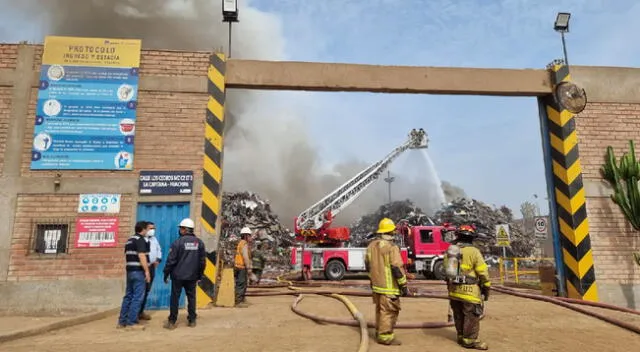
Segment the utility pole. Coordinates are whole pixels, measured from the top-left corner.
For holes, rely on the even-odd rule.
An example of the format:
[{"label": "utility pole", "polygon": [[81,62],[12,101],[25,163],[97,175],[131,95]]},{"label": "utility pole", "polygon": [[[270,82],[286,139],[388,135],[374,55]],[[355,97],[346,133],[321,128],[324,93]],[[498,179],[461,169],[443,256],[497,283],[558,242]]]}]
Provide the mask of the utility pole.
[{"label": "utility pole", "polygon": [[395,177],[393,177],[390,175],[390,171],[387,171],[387,177],[383,180],[388,183],[388,202],[390,205],[391,201],[391,183],[395,181]]}]

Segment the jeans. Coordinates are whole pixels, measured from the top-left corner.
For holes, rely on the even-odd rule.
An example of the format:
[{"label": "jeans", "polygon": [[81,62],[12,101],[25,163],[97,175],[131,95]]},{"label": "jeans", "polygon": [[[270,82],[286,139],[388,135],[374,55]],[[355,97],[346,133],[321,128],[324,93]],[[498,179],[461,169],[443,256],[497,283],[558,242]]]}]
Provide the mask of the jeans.
[{"label": "jeans", "polygon": [[196,310],[196,297],[195,297],[197,282],[196,280],[176,280],[172,279],[171,282],[170,310],[170,314],[168,318],[169,322],[175,323],[178,316],[179,300],[182,289],[184,288],[188,304],[188,322],[195,322],[197,317]]},{"label": "jeans", "polygon": [[155,271],[156,267],[155,265],[151,265],[149,270],[150,274],[150,282],[146,283],[145,292],[143,296],[143,298],[140,309],[139,314],[142,314],[144,311],[149,293],[151,289],[155,275]]},{"label": "jeans", "polygon": [[121,309],[119,319],[119,324],[125,326],[130,325],[134,325],[138,323],[138,317],[145,291],[146,285],[144,271],[132,271],[127,272],[126,285],[126,291],[122,301]]}]

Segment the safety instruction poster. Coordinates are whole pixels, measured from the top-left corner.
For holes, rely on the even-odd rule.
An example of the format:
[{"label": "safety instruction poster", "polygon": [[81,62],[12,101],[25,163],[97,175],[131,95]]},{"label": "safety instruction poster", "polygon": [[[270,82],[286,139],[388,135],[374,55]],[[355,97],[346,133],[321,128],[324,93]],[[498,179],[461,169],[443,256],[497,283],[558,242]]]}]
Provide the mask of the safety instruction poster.
[{"label": "safety instruction poster", "polygon": [[75,248],[94,248],[117,247],[117,239],[119,222],[117,217],[92,217],[90,218],[78,218],[76,221],[76,232],[77,232],[75,244]]},{"label": "safety instruction poster", "polygon": [[121,196],[120,194],[80,194],[77,213],[110,213],[114,214],[119,213]]},{"label": "safety instruction poster", "polygon": [[141,45],[141,40],[85,38],[48,36],[45,40],[40,77],[32,149],[31,170],[133,170],[135,130]]}]

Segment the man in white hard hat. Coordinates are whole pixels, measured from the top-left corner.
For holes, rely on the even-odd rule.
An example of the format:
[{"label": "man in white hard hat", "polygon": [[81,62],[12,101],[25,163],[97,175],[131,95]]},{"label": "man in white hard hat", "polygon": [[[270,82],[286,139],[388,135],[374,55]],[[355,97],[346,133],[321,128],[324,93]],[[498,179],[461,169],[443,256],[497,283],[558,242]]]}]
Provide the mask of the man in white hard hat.
[{"label": "man in white hard hat", "polygon": [[172,243],[164,270],[164,282],[167,283],[170,276],[171,280],[170,313],[167,322],[163,325],[167,329],[175,329],[177,320],[179,300],[182,289],[184,289],[188,304],[188,327],[196,327],[196,290],[197,282],[203,277],[206,263],[206,252],[204,243],[194,233],[194,221],[186,217],[178,224],[180,237]]},{"label": "man in white hard hat", "polygon": [[234,265],[235,293],[235,305],[242,308],[247,307],[247,304],[245,298],[248,280],[248,273],[252,271],[252,263],[250,247],[248,242],[251,240],[252,230],[248,227],[243,227],[240,232],[241,238],[236,248],[236,252],[235,256]]}]

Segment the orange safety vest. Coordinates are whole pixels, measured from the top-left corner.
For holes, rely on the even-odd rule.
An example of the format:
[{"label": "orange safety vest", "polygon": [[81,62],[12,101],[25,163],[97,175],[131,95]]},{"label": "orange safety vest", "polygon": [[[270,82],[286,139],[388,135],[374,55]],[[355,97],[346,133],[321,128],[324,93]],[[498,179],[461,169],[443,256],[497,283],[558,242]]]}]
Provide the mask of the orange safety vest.
[{"label": "orange safety vest", "polygon": [[240,269],[244,269],[246,268],[246,264],[243,257],[242,253],[247,244],[248,243],[244,240],[240,240],[238,244],[236,249],[235,260],[235,267]]}]

